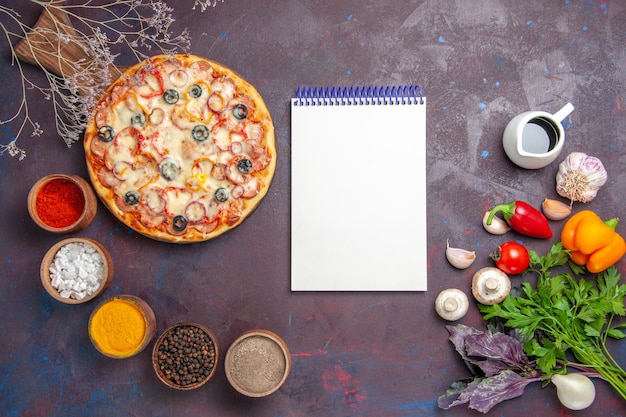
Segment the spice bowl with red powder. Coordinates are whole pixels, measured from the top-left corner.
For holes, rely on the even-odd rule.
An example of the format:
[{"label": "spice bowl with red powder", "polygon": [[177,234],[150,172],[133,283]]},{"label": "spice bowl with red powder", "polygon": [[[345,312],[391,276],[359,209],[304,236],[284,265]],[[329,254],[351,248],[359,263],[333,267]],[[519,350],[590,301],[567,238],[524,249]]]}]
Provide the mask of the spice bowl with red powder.
[{"label": "spice bowl with red powder", "polygon": [[43,229],[58,234],[74,233],[88,226],[95,216],[97,209],[97,198],[92,188],[86,180],[79,176],[62,174],[53,174],[42,178],[33,185],[28,196],[28,209],[31,217],[35,223]]},{"label": "spice bowl with red powder", "polygon": [[61,241],[52,246],[43,257],[40,268],[40,279],[45,290],[55,299],[66,304],[78,304],[85,303],[101,295],[109,286],[112,280],[114,269],[112,259],[106,248],[97,241],[87,238],[69,238]]}]

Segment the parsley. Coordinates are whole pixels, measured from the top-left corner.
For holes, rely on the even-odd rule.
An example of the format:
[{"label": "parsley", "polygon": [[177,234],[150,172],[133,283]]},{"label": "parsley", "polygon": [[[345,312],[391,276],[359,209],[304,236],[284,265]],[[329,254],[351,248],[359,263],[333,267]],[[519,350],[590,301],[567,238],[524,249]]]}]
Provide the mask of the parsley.
[{"label": "parsley", "polygon": [[[554,244],[548,254],[541,256],[530,250],[530,268],[526,271],[538,274],[536,289],[528,281],[521,284],[521,295],[507,297],[502,303],[490,306],[478,305],[486,320],[501,320],[505,327],[517,330],[524,342],[524,351],[536,360],[536,368],[548,378],[555,373],[566,373],[566,367],[573,367],[583,371],[596,372],[613,387],[626,400],[626,373],[609,353],[606,343],[608,338],[621,339],[625,337],[626,323],[617,324],[618,318],[625,316],[624,299],[626,295],[626,284],[619,284],[621,276],[614,265],[596,276],[595,280],[587,279],[584,268],[570,262],[568,253],[559,242]],[[571,271],[551,276],[554,269],[561,270],[566,264]]]}]

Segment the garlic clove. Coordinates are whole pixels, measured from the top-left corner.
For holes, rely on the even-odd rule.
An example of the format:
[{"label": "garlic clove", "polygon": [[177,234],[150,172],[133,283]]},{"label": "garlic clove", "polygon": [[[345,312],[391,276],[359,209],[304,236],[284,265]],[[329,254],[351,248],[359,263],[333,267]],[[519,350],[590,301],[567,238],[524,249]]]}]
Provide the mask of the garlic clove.
[{"label": "garlic clove", "polygon": [[542,204],[542,209],[543,213],[548,219],[557,221],[562,220],[569,216],[572,211],[572,207],[560,201],[552,199],[545,198]]},{"label": "garlic clove", "polygon": [[482,219],[482,223],[485,230],[490,233],[496,235],[501,235],[506,233],[510,230],[510,226],[502,219],[496,216],[493,217],[490,225],[487,224],[487,218],[489,217],[490,211],[486,211]]},{"label": "garlic clove", "polygon": [[564,375],[556,374],[551,376],[551,382],[556,386],[558,399],[564,406],[572,410],[581,410],[590,406],[593,402],[595,398],[595,387],[592,381],[585,375],[578,373],[572,373]]},{"label": "garlic clove", "polygon": [[601,161],[597,158],[581,152],[572,152],[560,163],[556,178],[556,190],[559,195],[571,200],[585,203],[593,200],[596,196],[598,191],[607,181],[608,175]]},{"label": "garlic clove", "polygon": [[469,267],[473,263],[476,258],[475,252],[462,249],[458,248],[453,248],[449,246],[449,242],[447,239],[446,244],[446,257],[449,263],[453,266],[458,269],[465,269]]}]

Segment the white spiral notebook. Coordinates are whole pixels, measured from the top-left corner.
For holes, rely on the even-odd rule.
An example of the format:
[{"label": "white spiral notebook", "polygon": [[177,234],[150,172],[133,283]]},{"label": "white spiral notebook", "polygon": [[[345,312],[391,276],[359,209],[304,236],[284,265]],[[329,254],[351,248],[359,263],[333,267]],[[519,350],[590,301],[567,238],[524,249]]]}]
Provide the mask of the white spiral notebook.
[{"label": "white spiral notebook", "polygon": [[322,87],[300,88],[291,102],[291,291],[425,291],[427,287],[426,122],[426,101],[419,86],[393,87]]}]

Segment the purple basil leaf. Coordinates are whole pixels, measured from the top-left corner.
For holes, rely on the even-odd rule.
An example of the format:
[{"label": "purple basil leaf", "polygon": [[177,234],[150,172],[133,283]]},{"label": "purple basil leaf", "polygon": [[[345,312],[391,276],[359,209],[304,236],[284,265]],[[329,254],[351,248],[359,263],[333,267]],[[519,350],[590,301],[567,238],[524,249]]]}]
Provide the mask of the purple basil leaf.
[{"label": "purple basil leaf", "polygon": [[[501,333],[495,333],[485,332],[480,334],[469,334],[465,339],[465,350],[467,355],[471,357],[480,357],[503,362],[511,367],[521,367],[528,364],[528,359],[523,349],[523,345],[516,339]],[[502,367],[497,364],[496,367]]]},{"label": "purple basil leaf", "polygon": [[479,373],[475,367],[477,367],[488,377],[496,375],[505,369],[518,368],[529,361],[524,353],[522,344],[516,339],[501,333],[492,333],[488,331],[482,331],[460,324],[454,326],[446,326],[451,336],[449,340],[453,343],[456,349],[464,360],[471,372],[475,375]]},{"label": "purple basil leaf", "polygon": [[521,396],[524,392],[525,387],[536,379],[524,378],[511,370],[506,370],[495,376],[482,379],[476,388],[472,390],[469,402],[469,408],[485,413],[489,412],[491,408],[503,401]]},{"label": "purple basil leaf", "polygon": [[449,340],[452,342],[458,352],[464,360],[471,361],[466,352],[466,338],[472,335],[479,335],[483,333],[483,332],[462,324],[458,324],[454,326],[446,326],[446,327],[450,334]]},{"label": "purple basil leaf", "polygon": [[462,380],[453,382],[448,390],[438,398],[438,407],[446,410],[452,407],[465,404],[470,401],[473,391],[477,389],[482,379],[483,378],[475,378],[477,379]]},{"label": "purple basil leaf", "polygon": [[461,324],[453,326],[446,326],[451,336],[449,339],[453,344],[463,359],[467,367],[474,376],[492,376],[509,367],[503,365],[499,362],[492,364],[490,359],[482,360],[485,358],[469,357],[467,350],[467,340],[474,338],[484,338],[489,333]]},{"label": "purple basil leaf", "polygon": [[438,407],[444,409],[469,403],[468,407],[483,413],[487,413],[496,405],[506,400],[515,398],[523,395],[526,386],[537,379],[525,378],[512,371],[506,370],[495,376],[487,378],[477,378],[473,380],[463,380],[454,382],[445,394],[438,398]]},{"label": "purple basil leaf", "polygon": [[479,367],[486,377],[491,377],[496,375],[503,371],[511,369],[511,366],[503,362],[498,360],[488,359],[481,361],[474,359],[472,363]]}]

